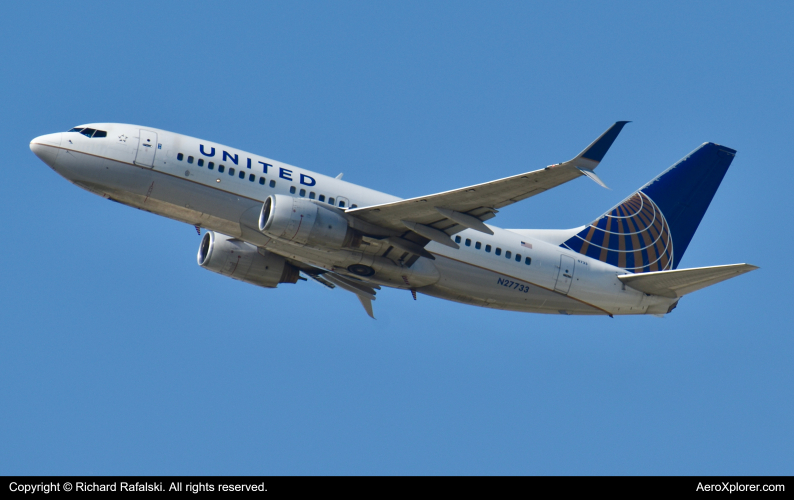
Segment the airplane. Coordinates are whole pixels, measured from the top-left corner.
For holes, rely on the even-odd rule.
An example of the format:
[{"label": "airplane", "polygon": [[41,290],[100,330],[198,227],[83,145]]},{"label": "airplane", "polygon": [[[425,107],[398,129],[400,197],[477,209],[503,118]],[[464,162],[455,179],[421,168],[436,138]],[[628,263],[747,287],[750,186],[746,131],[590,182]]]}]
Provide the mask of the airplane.
[{"label": "airplane", "polygon": [[201,238],[196,261],[203,268],[265,289],[311,279],[331,289],[341,289],[355,294],[370,317],[374,318],[372,303],[382,286],[410,291],[415,301],[418,293],[465,304],[503,310],[566,315],[664,315],[674,310],[682,296],[758,268],[747,263],[685,269],[678,266],[697,228],[737,151],[714,143],[704,143],[591,223],[568,230],[502,229],[487,223],[503,208],[583,176],[606,188],[595,171],[627,122],[619,120],[573,159],[537,170],[445,192],[403,199],[324,175],[216,143],[149,127],[114,123],[83,124],[64,132],[38,136],[29,143],[33,153],[53,170],[77,186],[108,199],[195,226]]}]

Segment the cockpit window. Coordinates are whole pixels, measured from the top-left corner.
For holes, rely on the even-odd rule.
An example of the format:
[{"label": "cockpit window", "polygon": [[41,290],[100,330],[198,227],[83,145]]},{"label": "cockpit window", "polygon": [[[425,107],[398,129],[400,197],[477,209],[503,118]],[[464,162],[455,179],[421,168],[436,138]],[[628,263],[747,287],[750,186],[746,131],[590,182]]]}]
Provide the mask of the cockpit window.
[{"label": "cockpit window", "polygon": [[76,127],[69,130],[68,132],[73,132],[80,133],[90,138],[102,138],[107,137],[107,132],[105,131],[88,128]]}]

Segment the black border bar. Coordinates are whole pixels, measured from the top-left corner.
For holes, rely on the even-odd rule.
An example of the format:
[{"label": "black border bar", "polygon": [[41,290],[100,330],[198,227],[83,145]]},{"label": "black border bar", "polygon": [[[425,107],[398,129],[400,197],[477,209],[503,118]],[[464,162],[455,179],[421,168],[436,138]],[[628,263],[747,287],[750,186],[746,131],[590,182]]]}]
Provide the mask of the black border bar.
[{"label": "black border bar", "polygon": [[98,494],[135,495],[156,493],[160,498],[165,494],[181,496],[188,495],[212,496],[218,494],[257,495],[316,492],[323,495],[338,493],[402,493],[414,495],[437,490],[443,494],[490,495],[515,491],[533,492],[588,493],[602,492],[720,494],[756,493],[769,495],[794,493],[794,482],[791,476],[612,476],[605,477],[573,476],[482,477],[388,476],[1,476],[0,485],[5,495],[19,496],[38,495],[68,496]]}]

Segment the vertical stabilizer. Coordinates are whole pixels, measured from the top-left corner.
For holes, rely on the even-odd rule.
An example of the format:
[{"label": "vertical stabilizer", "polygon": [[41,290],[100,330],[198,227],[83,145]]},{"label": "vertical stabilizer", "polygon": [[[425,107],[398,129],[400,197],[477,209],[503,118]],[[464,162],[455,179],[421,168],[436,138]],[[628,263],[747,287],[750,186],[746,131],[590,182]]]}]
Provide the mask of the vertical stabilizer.
[{"label": "vertical stabilizer", "polygon": [[733,149],[711,143],[705,143],[694,151],[651,181],[618,205],[561,245],[588,256],[637,273],[676,269],[736,153]]}]

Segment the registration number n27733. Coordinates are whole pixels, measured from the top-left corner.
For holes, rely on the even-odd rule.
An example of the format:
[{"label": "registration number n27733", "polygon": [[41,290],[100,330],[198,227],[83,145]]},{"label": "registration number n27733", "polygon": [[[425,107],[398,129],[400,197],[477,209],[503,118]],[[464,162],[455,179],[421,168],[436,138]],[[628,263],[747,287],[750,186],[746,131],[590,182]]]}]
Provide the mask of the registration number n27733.
[{"label": "registration number n27733", "polygon": [[519,292],[528,293],[529,287],[528,285],[521,284],[517,282],[510,280],[506,278],[498,278],[498,284],[512,289]]}]

